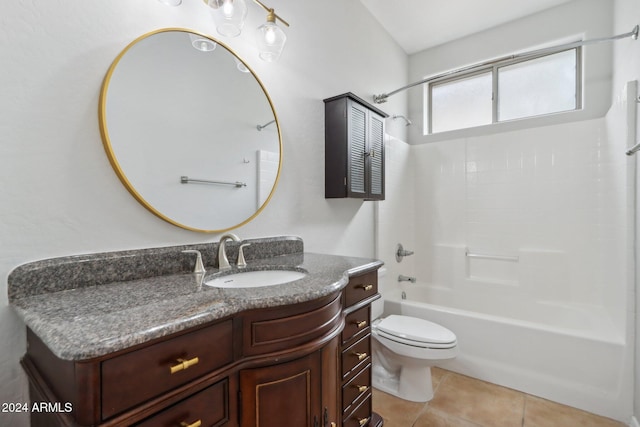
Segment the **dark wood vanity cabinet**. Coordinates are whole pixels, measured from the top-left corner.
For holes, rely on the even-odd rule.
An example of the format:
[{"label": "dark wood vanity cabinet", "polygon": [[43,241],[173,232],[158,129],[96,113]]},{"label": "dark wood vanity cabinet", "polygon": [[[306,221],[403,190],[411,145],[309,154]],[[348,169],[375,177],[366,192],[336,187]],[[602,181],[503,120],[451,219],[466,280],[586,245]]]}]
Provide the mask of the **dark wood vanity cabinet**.
[{"label": "dark wood vanity cabinet", "polygon": [[321,393],[322,381],[321,356],[318,351],[310,355],[282,364],[240,371],[241,396],[240,397],[243,410],[240,422],[241,427],[280,427],[284,425],[291,426],[311,426],[320,425],[321,409]]},{"label": "dark wood vanity cabinet", "polygon": [[371,325],[371,302],[378,297],[378,289],[377,272],[373,271],[362,275],[352,277],[343,292],[345,319],[345,325],[341,335],[341,391],[342,427],[349,427],[370,426],[377,427],[383,424],[372,411],[372,380]]},{"label": "dark wood vanity cabinet", "polygon": [[325,198],[360,198],[368,200],[385,200],[385,151],[384,146],[386,113],[372,106],[351,93],[325,99]]},{"label": "dark wood vanity cabinet", "polygon": [[28,329],[28,350],[22,362],[30,381],[31,402],[59,402],[72,408],[70,412],[61,411],[32,413],[32,427],[74,426],[213,427],[299,427],[380,426],[372,421],[371,386],[370,302],[377,298],[377,272],[353,276],[343,291],[308,302],[281,307],[252,310],[95,359],[77,362],[60,360]]}]

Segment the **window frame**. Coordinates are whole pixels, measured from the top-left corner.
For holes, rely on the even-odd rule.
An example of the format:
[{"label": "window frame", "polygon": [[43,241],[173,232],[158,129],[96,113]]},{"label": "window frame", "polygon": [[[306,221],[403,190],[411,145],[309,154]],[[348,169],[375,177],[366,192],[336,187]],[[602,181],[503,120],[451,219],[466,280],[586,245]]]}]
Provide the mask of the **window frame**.
[{"label": "window frame", "polygon": [[[433,80],[428,83],[428,99],[426,104],[428,109],[427,120],[427,132],[423,135],[436,135],[448,132],[453,132],[466,129],[472,129],[472,127],[454,129],[433,133],[433,90],[434,86],[451,83],[460,80],[486,73],[490,70],[492,79],[492,107],[491,122],[479,126],[495,125],[493,124],[525,120],[533,118],[578,111],[583,108],[583,96],[582,92],[583,84],[583,75],[582,46],[574,47],[536,55],[532,55],[522,58],[515,58],[504,60],[491,64],[465,71],[455,72]],[[498,90],[499,83],[498,78],[498,72],[500,68],[506,67],[531,61],[541,58],[569,51],[575,51],[575,85],[576,103],[574,109],[560,111],[511,119],[502,120],[498,120],[498,116],[500,97]]]}]

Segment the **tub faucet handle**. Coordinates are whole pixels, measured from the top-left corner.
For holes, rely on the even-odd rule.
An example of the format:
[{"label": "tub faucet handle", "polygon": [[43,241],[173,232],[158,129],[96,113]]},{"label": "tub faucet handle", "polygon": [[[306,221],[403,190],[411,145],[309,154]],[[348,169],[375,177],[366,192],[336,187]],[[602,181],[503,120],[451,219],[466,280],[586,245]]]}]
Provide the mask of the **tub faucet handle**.
[{"label": "tub faucet handle", "polygon": [[396,248],[396,260],[398,263],[401,262],[404,257],[407,256],[413,255],[414,253],[413,251],[405,250],[402,244],[400,243],[399,243]]},{"label": "tub faucet handle", "polygon": [[398,278],[398,282],[407,281],[412,282],[410,283],[415,283],[417,278],[403,275],[399,275]]}]

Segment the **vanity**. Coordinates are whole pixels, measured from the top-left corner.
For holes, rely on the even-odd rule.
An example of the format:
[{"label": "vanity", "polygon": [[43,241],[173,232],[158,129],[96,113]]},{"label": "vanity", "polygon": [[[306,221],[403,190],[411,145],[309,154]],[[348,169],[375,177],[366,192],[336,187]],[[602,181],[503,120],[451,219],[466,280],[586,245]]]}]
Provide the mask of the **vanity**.
[{"label": "vanity", "polygon": [[[222,273],[212,266],[218,244],[196,245],[106,253],[38,261],[17,267],[9,276],[9,302],[26,324],[28,349],[21,363],[29,378],[31,402],[45,403],[46,411],[31,413],[32,426],[249,426],[335,427],[380,426],[383,421],[372,412],[371,387],[370,303],[378,298],[377,269],[383,264],[378,260],[305,253],[301,239],[289,237],[250,240],[245,252],[249,270],[292,270],[306,272],[303,278],[279,285],[241,288],[206,286],[206,282],[217,275],[241,271],[236,267]],[[185,249],[202,252],[208,272],[204,274],[192,274],[194,259]],[[239,243],[227,242],[229,262],[236,265]]]}]

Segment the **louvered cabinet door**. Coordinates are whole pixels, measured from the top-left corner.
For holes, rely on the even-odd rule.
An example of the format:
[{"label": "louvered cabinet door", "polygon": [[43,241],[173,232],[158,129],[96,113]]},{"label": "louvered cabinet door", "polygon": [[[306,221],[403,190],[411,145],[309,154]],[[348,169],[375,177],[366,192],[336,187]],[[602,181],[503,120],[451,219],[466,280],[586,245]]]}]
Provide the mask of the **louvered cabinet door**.
[{"label": "louvered cabinet door", "polygon": [[369,139],[369,143],[367,155],[369,176],[368,179],[369,186],[367,198],[371,200],[384,200],[385,190],[385,167],[384,122],[384,118],[372,111],[369,111],[368,133]]},{"label": "louvered cabinet door", "polygon": [[348,152],[347,175],[347,193],[348,197],[356,197],[363,198],[367,197],[368,191],[368,143],[367,139],[368,129],[368,112],[366,108],[354,102],[349,101],[348,104],[348,142],[347,146]]}]

